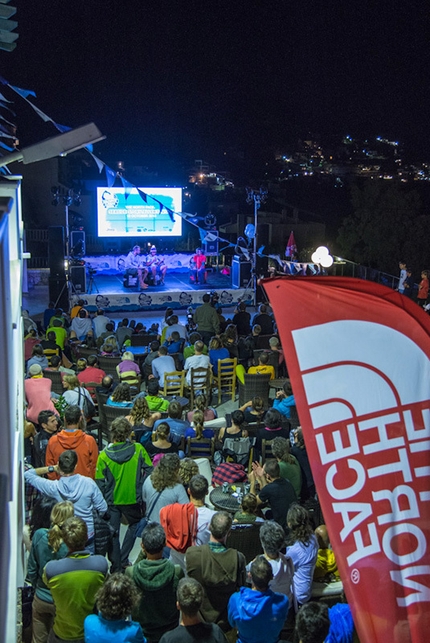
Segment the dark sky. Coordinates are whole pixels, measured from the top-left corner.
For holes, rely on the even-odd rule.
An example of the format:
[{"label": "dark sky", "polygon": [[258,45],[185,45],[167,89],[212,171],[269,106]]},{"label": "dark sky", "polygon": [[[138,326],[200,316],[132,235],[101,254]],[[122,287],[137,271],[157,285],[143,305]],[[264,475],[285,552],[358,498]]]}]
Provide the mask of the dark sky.
[{"label": "dark sky", "polygon": [[[384,135],[397,138],[420,153],[428,148],[430,104],[429,3],[424,1],[392,2],[265,0],[243,2],[239,0],[204,2],[172,0],[105,0],[31,0],[15,0],[20,37],[14,53],[0,52],[0,72],[12,84],[37,91],[37,105],[61,124],[75,126],[94,120],[109,140],[98,145],[95,153],[112,165],[118,158],[145,166],[152,159],[204,159],[219,162],[224,152],[227,166],[231,155],[259,156],[270,146],[303,136],[309,131],[323,135]],[[21,144],[54,133],[38,119],[27,118],[29,108],[16,98]]]}]

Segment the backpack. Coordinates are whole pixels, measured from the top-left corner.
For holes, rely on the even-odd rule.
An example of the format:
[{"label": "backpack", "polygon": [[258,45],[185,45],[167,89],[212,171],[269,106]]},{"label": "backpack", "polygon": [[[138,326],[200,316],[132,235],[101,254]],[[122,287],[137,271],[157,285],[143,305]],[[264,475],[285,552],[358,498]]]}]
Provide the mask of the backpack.
[{"label": "backpack", "polygon": [[[84,393],[84,396],[82,410],[82,411],[86,420],[93,418],[96,414],[96,409],[93,403],[88,398]],[[81,392],[81,388],[80,388],[78,396],[78,401],[77,403],[79,407],[82,393]]]},{"label": "backpack", "polygon": [[190,546],[194,545],[196,539],[198,524],[197,526],[198,513],[196,507],[191,503],[183,504],[176,503],[163,507],[160,511],[160,523],[164,529],[166,534],[166,545],[171,548],[180,553],[185,553]]}]

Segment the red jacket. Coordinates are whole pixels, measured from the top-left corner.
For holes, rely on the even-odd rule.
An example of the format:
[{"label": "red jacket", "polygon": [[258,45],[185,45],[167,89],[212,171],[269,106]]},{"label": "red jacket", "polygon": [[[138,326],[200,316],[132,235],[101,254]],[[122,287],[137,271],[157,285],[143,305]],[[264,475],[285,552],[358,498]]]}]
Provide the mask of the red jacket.
[{"label": "red jacket", "polygon": [[[71,431],[63,430],[50,438],[46,449],[45,466],[57,465],[59,457],[64,450],[75,450],[78,456],[78,463],[74,472],[94,479],[98,454],[98,449],[96,441],[93,436],[89,435],[78,429]],[[58,479],[59,477],[56,473],[48,474],[49,479]]]}]

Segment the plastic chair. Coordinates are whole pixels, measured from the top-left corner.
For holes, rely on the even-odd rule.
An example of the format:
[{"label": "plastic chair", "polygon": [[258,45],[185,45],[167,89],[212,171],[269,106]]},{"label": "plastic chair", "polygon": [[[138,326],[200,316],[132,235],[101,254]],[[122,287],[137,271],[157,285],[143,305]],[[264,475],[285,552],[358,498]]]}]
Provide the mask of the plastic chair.
[{"label": "plastic chair", "polygon": [[253,560],[257,556],[263,553],[259,535],[260,528],[263,523],[259,522],[253,522],[255,523],[233,524],[230,532],[227,537],[226,546],[228,548],[233,548],[243,553],[246,559],[247,564]]},{"label": "plastic chair", "polygon": [[52,384],[51,388],[52,392],[60,395],[64,393],[64,388],[62,384],[62,375],[60,371],[56,371],[44,370],[43,375],[44,377],[51,380]]},{"label": "plastic chair", "polygon": [[256,396],[262,397],[265,409],[269,407],[269,388],[270,374],[244,374],[244,385],[239,381],[239,407],[251,400]]},{"label": "plastic chair", "polygon": [[113,357],[99,356],[98,360],[100,369],[104,370],[106,374],[111,375],[115,381],[119,381],[119,377],[116,368],[121,361],[121,357]]}]

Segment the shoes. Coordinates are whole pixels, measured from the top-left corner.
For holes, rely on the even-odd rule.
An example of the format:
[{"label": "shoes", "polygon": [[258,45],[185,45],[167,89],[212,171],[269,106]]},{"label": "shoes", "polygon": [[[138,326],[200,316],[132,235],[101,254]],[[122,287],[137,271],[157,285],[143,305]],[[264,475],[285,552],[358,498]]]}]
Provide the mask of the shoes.
[{"label": "shoes", "polygon": [[146,284],[142,285],[144,286],[140,286],[140,290],[143,290],[148,288],[148,285]]}]

